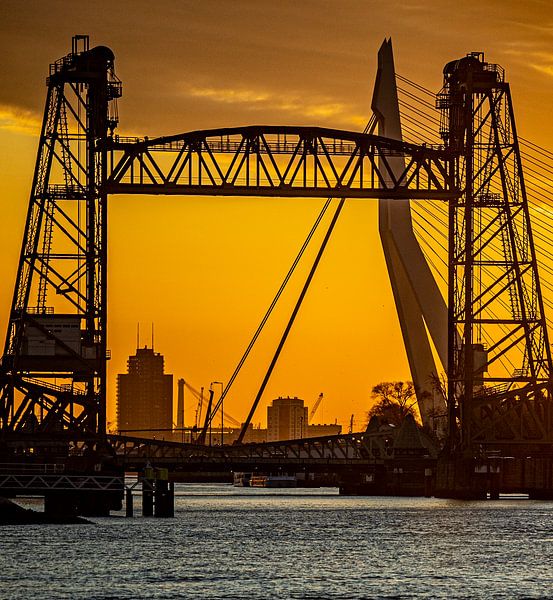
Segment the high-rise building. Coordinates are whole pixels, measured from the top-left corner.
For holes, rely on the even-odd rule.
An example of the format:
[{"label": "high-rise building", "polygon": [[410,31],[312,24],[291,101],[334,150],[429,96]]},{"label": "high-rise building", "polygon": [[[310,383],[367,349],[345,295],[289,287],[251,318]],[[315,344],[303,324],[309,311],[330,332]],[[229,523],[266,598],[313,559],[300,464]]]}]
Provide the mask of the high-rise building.
[{"label": "high-rise building", "polygon": [[128,372],[117,376],[117,410],[118,430],[123,431],[133,431],[135,435],[142,437],[154,437],[158,439],[171,439],[172,420],[173,414],[173,375],[164,373],[164,357],[150,348],[137,348],[136,354],[128,359]]},{"label": "high-rise building", "polygon": [[304,405],[304,401],[296,397],[292,398],[288,397],[280,397],[272,401],[272,405],[267,408],[267,420],[268,424],[267,437],[267,441],[272,441],[294,439],[302,438],[307,436],[308,420],[308,409]]}]

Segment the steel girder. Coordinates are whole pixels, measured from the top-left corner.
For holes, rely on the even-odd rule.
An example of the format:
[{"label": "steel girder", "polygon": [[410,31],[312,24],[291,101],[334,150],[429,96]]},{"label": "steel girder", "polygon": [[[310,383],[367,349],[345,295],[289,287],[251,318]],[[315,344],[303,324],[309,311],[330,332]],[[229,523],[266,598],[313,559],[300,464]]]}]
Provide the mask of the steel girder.
[{"label": "steel girder", "polygon": [[[107,141],[112,167],[104,189],[107,193],[249,196],[384,198],[401,198],[447,200],[458,196],[460,192],[451,186],[449,155],[441,149],[410,144],[373,135],[318,127],[250,126],[189,132],[176,136],[152,139],[122,138]],[[399,173],[393,164],[396,157],[405,159],[405,166]]]},{"label": "steel girder", "polygon": [[[399,429],[388,428],[390,430],[283,441],[279,442],[250,443],[227,446],[210,446],[153,440],[148,438],[137,438],[109,435],[108,440],[115,453],[123,463],[135,465],[149,461],[178,464],[184,461],[191,464],[200,463],[223,465],[245,463],[273,463],[289,464],[306,463],[323,465],[328,464],[357,464],[364,461],[369,461],[389,459],[402,455],[403,449],[394,448]],[[431,443],[428,448],[421,450],[424,454],[432,454]]]}]

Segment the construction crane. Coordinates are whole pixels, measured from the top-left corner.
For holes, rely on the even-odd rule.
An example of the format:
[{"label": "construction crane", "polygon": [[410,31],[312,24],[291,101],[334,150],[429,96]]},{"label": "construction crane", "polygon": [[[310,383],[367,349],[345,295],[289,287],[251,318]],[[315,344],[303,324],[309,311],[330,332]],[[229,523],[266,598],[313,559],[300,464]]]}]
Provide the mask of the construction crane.
[{"label": "construction crane", "polygon": [[[203,393],[204,389],[202,386],[201,390],[196,397],[197,397],[198,402],[195,415],[195,424],[196,428],[198,427],[199,423],[200,421],[201,423],[201,416],[203,404]],[[186,386],[190,388],[190,386],[189,385],[185,383]]]},{"label": "construction crane", "polygon": [[[204,399],[204,388],[202,387],[200,391],[199,391],[186,381],[185,385],[191,393],[198,401],[196,412],[196,427],[199,427],[199,423],[201,423],[202,411]],[[241,423],[226,411],[225,412],[225,420],[228,420],[233,427],[241,427]]]},{"label": "construction crane", "polygon": [[311,423],[314,416],[322,401],[324,396],[322,392],[321,392],[318,397],[309,414],[309,422]]}]

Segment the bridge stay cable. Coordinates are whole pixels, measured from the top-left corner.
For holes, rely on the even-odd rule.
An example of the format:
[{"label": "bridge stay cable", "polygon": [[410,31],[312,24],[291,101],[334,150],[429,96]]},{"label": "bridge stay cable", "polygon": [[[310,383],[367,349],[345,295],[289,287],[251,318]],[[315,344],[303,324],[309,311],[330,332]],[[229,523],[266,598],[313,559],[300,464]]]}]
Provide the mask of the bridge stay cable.
[{"label": "bridge stay cable", "polygon": [[[220,408],[227,396],[231,388],[243,365],[250,353],[271,314],[287,285],[310,242],[327,210],[333,198],[328,198],[325,203],[314,224],[296,257],[281,285],[246,349],[232,375],[223,390],[210,415],[209,423],[211,422]],[[377,122],[376,116],[373,112],[363,131],[363,134],[372,134],[376,128]],[[246,428],[250,425],[248,423]]]},{"label": "bridge stay cable", "polygon": [[324,204],[316,220],[308,234],[279,288],[272,300],[268,309],[263,317],[225,387],[220,397],[213,408],[209,419],[209,423],[213,419],[229,392],[233,384],[264,328],[279,300],[286,288],[297,267],[319,226],[331,202],[330,197]]},{"label": "bridge stay cable", "polygon": [[334,213],[326,233],[301,292],[273,357],[246,419],[241,430],[236,442],[238,444],[242,443],[250,423],[280,355],[298,313],[308,290],[335,226],[341,212],[345,203],[345,198],[341,198]]}]

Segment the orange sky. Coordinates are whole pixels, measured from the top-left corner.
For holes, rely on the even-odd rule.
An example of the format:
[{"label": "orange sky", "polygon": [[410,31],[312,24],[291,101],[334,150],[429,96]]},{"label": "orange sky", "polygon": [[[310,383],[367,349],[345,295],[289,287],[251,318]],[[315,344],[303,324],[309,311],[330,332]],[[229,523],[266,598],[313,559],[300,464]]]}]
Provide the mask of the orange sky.
[{"label": "orange sky", "polygon": [[[150,2],[81,2],[3,0],[0,7],[0,200],[2,204],[2,235],[0,239],[0,330],[4,336],[33,171],[48,64],[68,52],[73,33],[89,33],[92,44],[108,44],[116,53],[116,70],[124,85],[119,107],[121,133],[159,135],[195,129],[252,124],[296,124],[361,129],[368,117],[378,47],[385,36],[392,35],[398,72],[438,91],[444,63],[474,50],[484,50],[487,59],[505,66],[512,87],[519,133],[541,145],[551,147],[553,123],[549,115],[553,97],[553,8],[549,2],[377,2],[358,0]],[[152,320],[156,325],[156,349],[165,355],[167,370],[198,388],[214,380],[227,381],[321,207],[321,200],[175,197],[112,197],[110,201],[109,280],[110,419],[114,418],[115,374],[124,371],[127,356],[134,351],[137,320],[146,333]],[[321,391],[325,393],[324,418],[346,424],[353,412],[360,427],[368,407],[370,387],[382,380],[410,378],[378,238],[375,201],[349,200],[254,421],[265,422],[267,401],[278,395],[298,395],[312,405]],[[225,405],[234,417],[243,418],[261,380],[303,280],[299,276]],[[194,407],[189,405],[186,421],[191,422]]]}]

